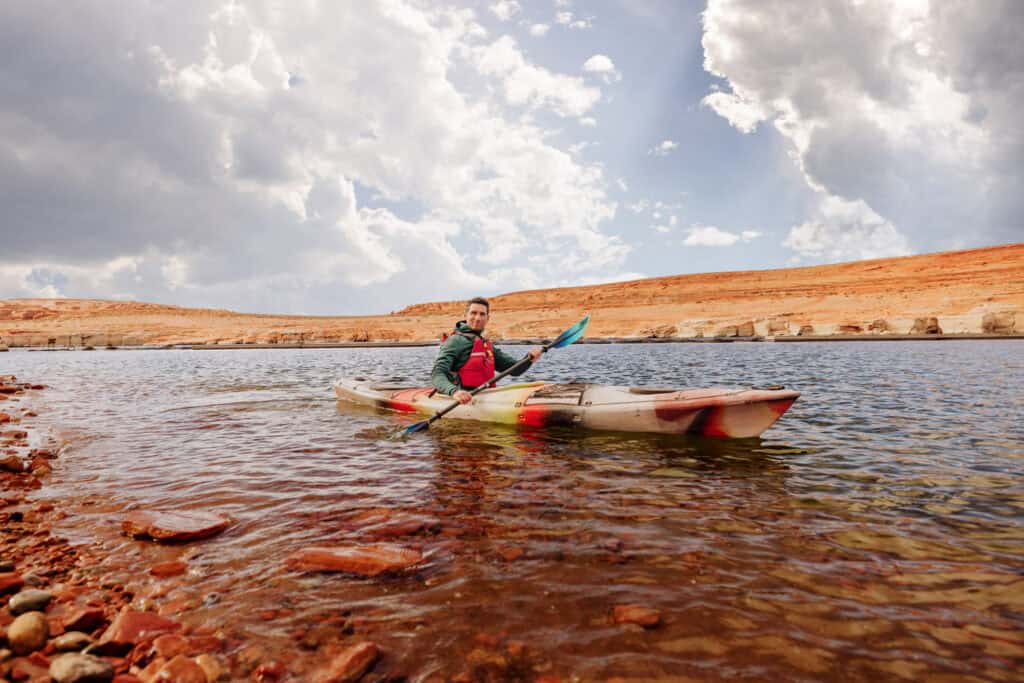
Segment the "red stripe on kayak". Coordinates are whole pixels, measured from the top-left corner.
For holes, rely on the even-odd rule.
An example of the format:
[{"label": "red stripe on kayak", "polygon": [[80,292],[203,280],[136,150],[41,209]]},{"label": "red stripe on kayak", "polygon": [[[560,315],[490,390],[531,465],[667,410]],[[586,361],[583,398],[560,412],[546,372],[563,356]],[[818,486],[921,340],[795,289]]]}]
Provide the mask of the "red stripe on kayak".
[{"label": "red stripe on kayak", "polygon": [[550,407],[543,405],[528,405],[521,408],[517,421],[521,424],[534,427],[543,427],[547,425],[551,411]]}]

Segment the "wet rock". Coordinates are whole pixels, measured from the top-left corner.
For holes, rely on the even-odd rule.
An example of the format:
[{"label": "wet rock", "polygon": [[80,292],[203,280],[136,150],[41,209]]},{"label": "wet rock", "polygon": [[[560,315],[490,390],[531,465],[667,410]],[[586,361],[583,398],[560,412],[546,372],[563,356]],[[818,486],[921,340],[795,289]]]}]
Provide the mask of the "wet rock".
[{"label": "wet rock", "polygon": [[11,439],[22,440],[27,439],[28,435],[27,431],[20,429],[8,429],[0,433],[0,437],[1,436]]},{"label": "wet rock", "polygon": [[90,632],[108,622],[104,610],[97,607],[80,607],[69,613],[63,620],[63,626],[66,631],[79,631]]},{"label": "wet rock", "polygon": [[14,571],[15,565],[12,561],[8,560],[2,560],[0,563],[0,573],[9,573]]},{"label": "wet rock", "polygon": [[14,385],[6,384],[0,384],[0,394],[12,394],[21,393],[23,390],[19,387]]},{"label": "wet rock", "polygon": [[181,635],[175,634],[165,634],[157,637],[153,642],[153,648],[158,656],[170,659],[180,654],[187,654],[190,648],[190,643],[188,639]]},{"label": "wet rock", "polygon": [[140,612],[125,608],[114,620],[100,638],[99,643],[104,652],[111,651],[117,652],[126,651],[138,643],[163,634],[177,631],[181,625],[177,622],[149,612]]},{"label": "wet rock", "polygon": [[506,562],[512,562],[522,557],[525,553],[522,547],[515,546],[499,546],[496,550],[499,556]]},{"label": "wet rock", "polygon": [[988,334],[1013,334],[1015,331],[1015,312],[1010,311],[998,313],[986,313],[982,319],[982,332]]},{"label": "wet rock", "polygon": [[53,660],[49,668],[49,674],[55,683],[104,683],[114,678],[114,668],[110,663],[98,657],[81,654],[64,654]]},{"label": "wet rock", "polygon": [[390,571],[405,569],[422,561],[422,555],[419,551],[392,544],[377,543],[370,544],[330,547],[316,547],[306,548],[296,552],[287,558],[287,563],[290,568],[302,571],[345,572],[371,577]]},{"label": "wet rock", "polygon": [[158,541],[177,542],[196,540],[213,536],[227,528],[233,522],[230,518],[219,513],[203,512],[178,512],[136,511],[128,514],[121,525],[125,533],[136,538],[148,537]]},{"label": "wet rock", "polygon": [[203,668],[194,661],[183,655],[179,654],[162,666],[153,679],[153,683],[207,683],[207,678]]},{"label": "wet rock", "polygon": [[43,612],[54,596],[48,591],[36,589],[30,589],[22,591],[11,597],[8,603],[8,607],[12,615],[16,616],[28,612],[38,611]]},{"label": "wet rock", "polygon": [[150,574],[157,577],[169,577],[181,575],[187,570],[188,566],[186,562],[182,561],[172,561],[157,564],[152,566],[149,571]]},{"label": "wet rock", "polygon": [[213,683],[224,677],[224,669],[214,657],[208,654],[202,654],[195,659],[196,664],[202,669],[206,677],[207,683]]},{"label": "wet rock", "polygon": [[132,674],[123,673],[121,674],[117,674],[111,682],[112,683],[144,683],[142,679]]},{"label": "wet rock", "polygon": [[358,680],[372,666],[379,656],[379,649],[375,643],[369,642],[364,642],[352,646],[335,656],[327,668],[321,671],[313,679],[318,683],[352,683]]},{"label": "wet rock", "polygon": [[10,664],[9,679],[16,681],[29,681],[33,683],[37,683],[49,680],[48,668],[50,662],[38,652],[39,656],[35,658],[25,657],[17,657],[11,660]]},{"label": "wet rock", "polygon": [[415,535],[421,532],[436,532],[440,525],[439,519],[433,517],[405,512],[396,512],[385,510],[371,510],[359,514],[349,519],[349,523],[360,529],[362,533],[380,538],[395,538],[403,536]]},{"label": "wet rock", "polygon": [[17,617],[9,626],[7,632],[8,645],[15,654],[27,654],[40,649],[45,645],[49,634],[49,624],[44,614],[40,612],[28,612]]},{"label": "wet rock", "polygon": [[5,573],[0,573],[0,595],[16,592],[20,590],[24,584],[24,580],[22,576],[13,572],[7,572]]},{"label": "wet rock", "polygon": [[942,334],[942,330],[936,317],[925,317],[921,318],[916,318],[909,334],[921,335],[924,334]]},{"label": "wet rock", "polygon": [[29,457],[32,459],[38,458],[55,459],[59,456],[54,450],[45,448],[38,448],[36,449],[32,449],[29,453]]},{"label": "wet rock", "polygon": [[15,473],[22,473],[25,469],[23,462],[17,455],[11,455],[0,459],[0,470]]},{"label": "wet rock", "polygon": [[282,677],[286,672],[286,668],[284,664],[278,660],[273,661],[261,664],[253,671],[252,678],[259,682],[275,681]]},{"label": "wet rock", "polygon": [[65,652],[80,651],[93,643],[93,639],[89,634],[78,631],[70,631],[63,634],[54,639],[53,642],[55,649],[60,652]]},{"label": "wet rock", "polygon": [[0,412],[0,424],[3,424],[11,422],[11,416],[6,413]]},{"label": "wet rock", "polygon": [[638,605],[616,605],[613,609],[612,615],[613,619],[616,624],[636,624],[648,628],[653,627],[659,624],[661,619],[659,611]]}]

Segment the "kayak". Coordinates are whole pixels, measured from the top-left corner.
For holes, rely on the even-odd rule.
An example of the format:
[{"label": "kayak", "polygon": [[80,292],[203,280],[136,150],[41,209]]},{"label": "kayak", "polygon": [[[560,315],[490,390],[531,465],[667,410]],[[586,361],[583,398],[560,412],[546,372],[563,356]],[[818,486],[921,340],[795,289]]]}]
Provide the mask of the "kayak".
[{"label": "kayak", "polygon": [[[799,392],[780,387],[679,389],[613,386],[579,383],[528,382],[486,389],[475,395],[472,403],[455,408],[445,417],[537,427],[576,427],[595,430],[681,434],[739,438],[756,437],[777,421],[799,397]],[[434,393],[433,389],[373,383],[358,378],[338,380],[333,386],[338,399],[392,410],[429,416],[451,404],[452,397]]]}]

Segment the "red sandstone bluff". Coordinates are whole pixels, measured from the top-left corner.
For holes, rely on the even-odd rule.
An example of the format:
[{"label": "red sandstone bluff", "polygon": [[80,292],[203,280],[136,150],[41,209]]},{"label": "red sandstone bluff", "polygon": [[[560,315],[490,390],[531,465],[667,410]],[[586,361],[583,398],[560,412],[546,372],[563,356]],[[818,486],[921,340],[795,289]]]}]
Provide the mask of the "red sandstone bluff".
[{"label": "red sandstone bluff", "polygon": [[[492,297],[496,312],[490,329],[494,338],[551,337],[588,313],[593,317],[587,337],[669,337],[838,335],[947,334],[1024,335],[1024,243],[971,250],[792,269],[671,276],[604,285],[519,292]],[[242,314],[222,310],[190,309],[142,303],[64,299],[0,299],[0,344],[11,346],[108,346],[181,343],[242,344],[299,344],[380,341],[435,341],[462,312],[462,302],[421,303],[387,315],[355,317],[313,317]]]}]

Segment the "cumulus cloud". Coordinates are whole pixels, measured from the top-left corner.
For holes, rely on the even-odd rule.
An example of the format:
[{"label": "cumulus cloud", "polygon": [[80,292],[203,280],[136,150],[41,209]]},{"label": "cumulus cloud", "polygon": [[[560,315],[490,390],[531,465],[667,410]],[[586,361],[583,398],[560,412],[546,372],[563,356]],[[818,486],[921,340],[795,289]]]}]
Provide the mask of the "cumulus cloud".
[{"label": "cumulus cloud", "polygon": [[546,35],[550,29],[550,27],[548,24],[540,23],[533,23],[529,28],[529,35],[536,37],[542,37]]},{"label": "cumulus cloud", "polygon": [[621,80],[621,74],[616,68],[612,60],[604,54],[595,54],[586,60],[583,66],[584,71],[600,75],[607,83],[616,82]]},{"label": "cumulus cloud", "polygon": [[741,241],[748,242],[760,236],[761,232],[753,231],[744,231],[738,234],[721,229],[715,226],[707,226],[695,225],[687,230],[687,236],[682,243],[687,246],[701,246],[716,247],[731,246]]},{"label": "cumulus cloud", "polygon": [[503,82],[505,98],[509,104],[534,108],[546,108],[561,116],[570,117],[580,117],[590,110],[601,97],[600,90],[587,85],[581,78],[562,75],[530,63],[519,49],[515,40],[509,36],[503,36],[491,44],[475,47],[470,52],[477,69],[483,74],[499,78]]},{"label": "cumulus cloud", "polygon": [[659,156],[666,156],[678,148],[678,144],[670,139],[666,139],[648,151],[648,155]]},{"label": "cumulus cloud", "polygon": [[703,16],[705,69],[723,79],[725,88],[707,94],[703,103],[746,134],[768,123],[789,142],[792,160],[820,199],[814,216],[792,230],[786,244],[807,258],[839,259],[907,253],[915,243],[939,249],[1014,241],[1024,236],[1024,124],[1024,46],[1016,30],[1024,24],[1024,4],[1010,0],[976,3],[871,1],[831,4],[809,10],[801,0],[782,0],[768,4],[752,0],[711,0]]},{"label": "cumulus cloud", "polygon": [[520,4],[514,0],[499,0],[490,5],[489,9],[500,21],[508,21],[514,16],[520,12],[522,8]]},{"label": "cumulus cloud", "polygon": [[579,30],[592,28],[592,19],[588,18],[576,18],[573,12],[567,11],[556,12],[555,19],[556,23],[567,27],[571,29],[575,29]]},{"label": "cumulus cloud", "polygon": [[[522,111],[548,110],[564,116],[581,116],[600,99],[600,89],[530,63],[513,43],[488,40],[471,12],[396,1],[361,3],[358,13],[342,3],[296,5],[283,14],[271,2],[240,5],[209,1],[185,13],[170,5],[135,3],[114,12],[97,0],[63,15],[31,2],[0,5],[0,202],[5,208],[0,227],[0,296],[62,295],[134,298],[253,310],[330,313],[382,311],[419,300],[518,287],[566,278],[565,255],[575,257],[570,277],[617,272],[630,247],[601,229],[615,214],[601,166],[584,164],[551,144],[549,131],[521,117]],[[455,73],[475,73],[484,86],[496,83],[502,99],[454,80]]]}]

